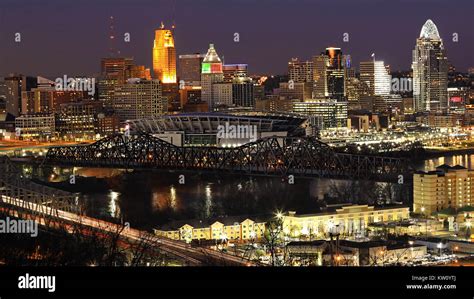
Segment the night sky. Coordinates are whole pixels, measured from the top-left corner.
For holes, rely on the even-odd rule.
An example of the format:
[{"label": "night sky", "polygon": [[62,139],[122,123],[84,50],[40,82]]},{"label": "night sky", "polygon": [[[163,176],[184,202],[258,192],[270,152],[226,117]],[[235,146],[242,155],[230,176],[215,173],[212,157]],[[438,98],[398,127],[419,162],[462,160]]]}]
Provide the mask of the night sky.
[{"label": "night sky", "polygon": [[[474,0],[288,0],[74,0],[0,0],[0,76],[14,71],[30,75],[41,75],[52,78],[63,75],[97,75],[100,70],[100,57],[108,57],[109,41],[108,36],[109,16],[114,15],[117,39],[116,47],[120,50],[122,56],[133,56],[137,62],[151,68],[153,33],[163,19],[165,25],[176,24],[175,39],[177,54],[186,54],[206,51],[209,43],[213,42],[220,56],[225,55],[225,63],[249,63],[250,74],[281,74],[287,72],[287,62],[292,57],[307,59],[330,46],[342,47],[343,53],[351,54],[357,66],[361,60],[368,60],[373,52],[394,70],[409,70],[411,62],[411,52],[424,22],[429,18],[435,22],[445,43],[449,59],[458,70],[465,71],[474,64],[474,32],[472,18],[474,14]],[[14,43],[14,32],[22,33],[22,43]],[[122,42],[125,31],[131,33],[131,43]],[[459,33],[459,43],[452,43],[452,32]],[[342,43],[342,37],[345,32],[349,33],[350,43]],[[240,35],[240,42],[234,43],[234,35],[237,31]]]}]

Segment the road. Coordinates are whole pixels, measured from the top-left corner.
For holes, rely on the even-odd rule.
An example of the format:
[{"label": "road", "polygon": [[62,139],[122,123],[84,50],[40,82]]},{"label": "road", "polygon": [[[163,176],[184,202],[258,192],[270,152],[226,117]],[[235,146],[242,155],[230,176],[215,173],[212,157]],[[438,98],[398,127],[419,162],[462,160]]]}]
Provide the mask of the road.
[{"label": "road", "polygon": [[[158,237],[148,232],[126,227],[102,220],[90,217],[42,206],[40,210],[40,205],[15,198],[2,195],[0,202],[26,210],[37,211],[42,211],[46,214],[51,215],[57,215],[58,220],[63,220],[57,223],[62,223],[66,222],[80,224],[101,231],[108,233],[119,233],[123,239],[133,242],[144,242],[152,247],[168,253],[186,261],[192,265],[214,265],[249,266],[256,266],[253,262],[227,253],[221,252],[206,248],[195,248],[184,242]],[[43,217],[38,222],[42,225],[46,224]],[[13,216],[19,216],[16,212]]]}]

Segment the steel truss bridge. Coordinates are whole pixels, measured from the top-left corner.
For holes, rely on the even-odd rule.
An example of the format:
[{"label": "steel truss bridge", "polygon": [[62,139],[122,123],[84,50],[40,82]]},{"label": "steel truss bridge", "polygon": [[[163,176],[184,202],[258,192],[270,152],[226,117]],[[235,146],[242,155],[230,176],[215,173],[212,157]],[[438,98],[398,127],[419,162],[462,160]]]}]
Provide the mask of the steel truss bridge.
[{"label": "steel truss bridge", "polygon": [[20,207],[31,211],[33,206],[38,207],[34,213],[45,215],[49,217],[57,217],[56,211],[60,210],[77,213],[80,212],[78,201],[78,197],[76,194],[56,189],[36,183],[24,176],[16,164],[11,162],[9,158],[5,156],[0,156],[0,203],[2,203],[4,198],[22,198],[24,206]]},{"label": "steel truss bridge", "polygon": [[398,176],[411,173],[407,159],[377,156],[360,155],[337,152],[326,144],[312,137],[267,137],[235,148],[176,146],[149,134],[142,134],[130,136],[118,134],[87,145],[50,147],[43,163],[51,164],[99,167],[148,168],[170,170],[210,171],[236,173],[253,175],[284,176],[290,175],[316,177],[362,179],[372,179],[380,181],[386,181],[395,180]]},{"label": "steel truss bridge", "polygon": [[14,217],[22,219],[30,219],[47,228],[56,228],[61,227],[71,231],[80,226],[85,234],[91,229],[99,232],[117,234],[129,245],[137,242],[141,242],[168,255],[173,256],[189,265],[216,265],[251,266],[256,264],[244,257],[240,257],[206,248],[194,248],[184,242],[158,237],[152,234],[132,228],[124,229],[122,225],[108,222],[83,215],[76,194],[37,184],[24,176],[18,166],[5,156],[0,156],[0,211]]}]

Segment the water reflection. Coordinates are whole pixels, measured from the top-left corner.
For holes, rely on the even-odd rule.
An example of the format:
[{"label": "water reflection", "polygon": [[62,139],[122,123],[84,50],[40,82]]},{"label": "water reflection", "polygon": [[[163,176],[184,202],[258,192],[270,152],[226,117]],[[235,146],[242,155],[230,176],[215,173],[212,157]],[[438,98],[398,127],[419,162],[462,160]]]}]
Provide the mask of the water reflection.
[{"label": "water reflection", "polygon": [[445,164],[452,166],[459,165],[463,166],[469,169],[473,169],[474,163],[474,155],[470,155],[466,154],[467,155],[459,155],[447,156],[429,159],[424,161],[424,163],[417,164],[417,170],[421,170],[428,171],[435,170],[436,167],[440,165]]},{"label": "water reflection", "polygon": [[[279,210],[285,211],[292,210],[302,213],[312,213],[318,209],[320,199],[337,187],[347,185],[349,181],[325,179],[296,178],[294,185],[290,185],[285,179],[273,177],[253,177],[224,174],[215,175],[192,174],[186,175],[186,185],[178,184],[178,177],[175,173],[146,171],[138,171],[128,172],[112,170],[101,170],[83,168],[75,170],[87,175],[98,174],[101,178],[95,179],[90,177],[86,180],[77,180],[77,187],[86,203],[86,213],[96,217],[121,219],[131,223],[133,227],[150,228],[175,220],[197,218],[203,219],[226,215],[236,215],[269,214]],[[453,165],[458,164],[471,168],[474,164],[474,155],[456,155],[430,159],[419,163],[416,168],[420,170],[433,170],[437,166],[443,164]],[[52,173],[44,171],[44,175],[47,179]],[[61,169],[54,169],[59,174]],[[63,181],[68,177],[64,176]]]}]

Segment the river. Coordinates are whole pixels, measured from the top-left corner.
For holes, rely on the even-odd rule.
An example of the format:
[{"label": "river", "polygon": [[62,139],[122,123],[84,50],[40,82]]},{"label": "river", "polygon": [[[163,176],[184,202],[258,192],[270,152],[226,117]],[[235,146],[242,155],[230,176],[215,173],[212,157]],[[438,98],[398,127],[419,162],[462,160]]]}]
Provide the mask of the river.
[{"label": "river", "polygon": [[[203,219],[229,215],[244,215],[269,214],[278,211],[294,210],[298,213],[313,213],[318,211],[323,199],[329,195],[333,198],[337,193],[341,198],[335,202],[351,201],[343,196],[348,193],[352,198],[352,202],[359,200],[363,202],[372,196],[383,202],[393,200],[405,202],[407,198],[406,193],[400,193],[393,199],[389,199],[392,190],[385,194],[384,183],[374,183],[358,186],[359,193],[347,191],[349,181],[311,178],[296,178],[293,185],[281,178],[256,176],[245,176],[226,174],[197,174],[173,172],[161,172],[148,170],[130,171],[112,169],[74,168],[75,173],[79,176],[89,178],[76,181],[75,190],[80,192],[88,215],[111,220],[129,222],[132,227],[150,229],[171,221],[195,218]],[[417,170],[432,170],[440,164],[457,165],[473,168],[474,162],[474,155],[448,155],[448,156],[424,160],[415,166]],[[56,167],[53,172],[46,172],[41,179],[50,181],[66,181],[72,170]],[[184,184],[180,184],[179,177],[182,173],[184,177]],[[377,194],[371,193],[375,188],[380,188]],[[91,180],[97,183],[91,185]]]}]

